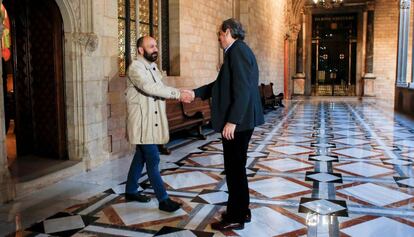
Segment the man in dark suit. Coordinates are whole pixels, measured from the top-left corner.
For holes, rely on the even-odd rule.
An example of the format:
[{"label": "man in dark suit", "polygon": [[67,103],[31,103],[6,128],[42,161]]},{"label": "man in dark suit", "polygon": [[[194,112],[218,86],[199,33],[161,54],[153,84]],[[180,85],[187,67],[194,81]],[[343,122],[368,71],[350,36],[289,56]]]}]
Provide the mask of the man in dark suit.
[{"label": "man in dark suit", "polygon": [[264,120],[261,102],[258,87],[258,83],[259,73],[256,59],[252,51],[243,40],[245,33],[240,23],[234,19],[228,19],[222,23],[218,36],[218,40],[225,53],[224,61],[216,81],[194,90],[195,96],[204,99],[212,98],[212,115],[211,122],[214,130],[222,134],[224,161],[224,165],[229,196],[227,206],[227,211],[222,214],[222,220],[212,224],[212,228],[217,230],[244,229],[244,223],[250,221],[251,215],[249,207],[249,195],[248,182],[246,174],[246,166],[248,146],[255,126],[263,124]]}]

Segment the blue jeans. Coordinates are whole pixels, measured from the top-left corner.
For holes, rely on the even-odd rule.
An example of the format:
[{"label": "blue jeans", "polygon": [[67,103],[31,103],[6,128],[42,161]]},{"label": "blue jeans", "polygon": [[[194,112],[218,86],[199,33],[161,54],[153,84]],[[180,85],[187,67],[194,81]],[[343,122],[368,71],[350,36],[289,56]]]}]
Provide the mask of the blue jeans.
[{"label": "blue jeans", "polygon": [[160,160],[157,145],[150,144],[148,145],[136,145],[136,151],[134,156],[129,170],[128,177],[126,185],[126,193],[131,194],[136,194],[138,191],[138,181],[141,175],[143,168],[145,162],[146,168],[149,180],[154,190],[156,196],[159,202],[164,200],[168,198],[168,195],[164,186],[159,170],[159,164]]}]

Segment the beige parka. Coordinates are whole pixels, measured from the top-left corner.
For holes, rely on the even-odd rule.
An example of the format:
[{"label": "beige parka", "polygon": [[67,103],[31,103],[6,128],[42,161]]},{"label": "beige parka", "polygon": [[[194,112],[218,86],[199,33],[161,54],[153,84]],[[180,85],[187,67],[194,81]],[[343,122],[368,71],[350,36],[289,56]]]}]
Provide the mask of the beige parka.
[{"label": "beige parka", "polygon": [[167,86],[162,83],[162,75],[155,63],[151,63],[141,56],[138,56],[137,60],[133,60],[128,69],[127,87],[125,92],[127,107],[127,127],[128,139],[131,144],[166,144],[169,140],[169,132],[165,99],[180,99],[180,90]]}]

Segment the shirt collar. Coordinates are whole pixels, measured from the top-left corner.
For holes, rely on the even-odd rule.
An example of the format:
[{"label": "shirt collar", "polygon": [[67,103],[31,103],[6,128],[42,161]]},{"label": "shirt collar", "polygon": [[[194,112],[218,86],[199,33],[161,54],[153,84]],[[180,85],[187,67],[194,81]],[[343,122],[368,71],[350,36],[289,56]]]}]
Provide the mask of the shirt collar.
[{"label": "shirt collar", "polygon": [[224,49],[225,54],[228,50],[237,40],[236,40],[232,42],[229,46]]},{"label": "shirt collar", "polygon": [[146,59],[141,55],[138,55],[137,58],[139,61],[143,62],[147,70],[148,69],[152,69],[156,67],[158,65],[154,62],[151,62]]}]

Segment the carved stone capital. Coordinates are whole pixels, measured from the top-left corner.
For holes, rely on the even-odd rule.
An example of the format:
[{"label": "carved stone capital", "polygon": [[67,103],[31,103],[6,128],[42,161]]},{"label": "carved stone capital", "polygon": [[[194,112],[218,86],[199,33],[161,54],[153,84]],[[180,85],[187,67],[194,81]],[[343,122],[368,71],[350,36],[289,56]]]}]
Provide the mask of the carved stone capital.
[{"label": "carved stone capital", "polygon": [[94,52],[97,48],[99,43],[99,39],[97,35],[95,33],[91,32],[89,33],[74,33],[73,36],[75,41],[84,47],[85,50],[89,53],[90,53]]},{"label": "carved stone capital", "polygon": [[306,5],[302,8],[304,9],[302,10],[304,15],[310,15],[312,12],[313,6],[311,5]]},{"label": "carved stone capital", "polygon": [[368,11],[374,11],[375,9],[375,2],[373,1],[368,1],[366,4],[365,10]]},{"label": "carved stone capital", "polygon": [[288,35],[290,40],[292,41],[296,41],[298,37],[298,35],[301,29],[301,24],[291,24],[289,27],[289,32],[286,34]]}]

